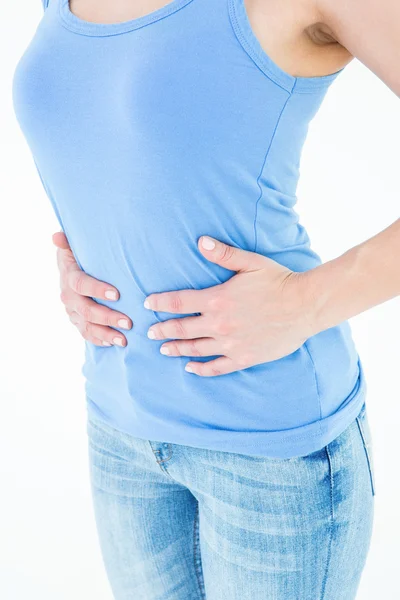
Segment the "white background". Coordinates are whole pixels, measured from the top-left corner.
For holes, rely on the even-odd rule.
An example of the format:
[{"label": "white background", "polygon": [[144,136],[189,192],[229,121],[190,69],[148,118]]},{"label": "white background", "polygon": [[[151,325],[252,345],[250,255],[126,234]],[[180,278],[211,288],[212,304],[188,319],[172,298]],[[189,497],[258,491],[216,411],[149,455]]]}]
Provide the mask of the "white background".
[{"label": "white background", "polygon": [[[11,101],[11,78],[17,62],[31,38],[42,13],[40,0],[2,1],[0,9],[0,216],[0,305],[2,340],[0,347],[0,593],[2,600],[28,600],[112,599],[100,556],[91,503],[88,475],[83,378],[81,370],[83,359],[83,341],[70,322],[60,301],[56,253],[50,237],[59,227],[34,167],[33,160],[15,118]],[[399,179],[400,99],[358,61],[353,61],[333,84],[311,127],[302,158],[297,210],[310,235],[313,247],[326,262],[386,227],[399,217]],[[400,299],[394,299],[353,318],[350,322],[367,377],[368,391],[367,405],[373,439],[376,485],[374,533],[357,600],[399,599],[400,515],[400,493],[399,444],[400,428],[399,377]]]}]

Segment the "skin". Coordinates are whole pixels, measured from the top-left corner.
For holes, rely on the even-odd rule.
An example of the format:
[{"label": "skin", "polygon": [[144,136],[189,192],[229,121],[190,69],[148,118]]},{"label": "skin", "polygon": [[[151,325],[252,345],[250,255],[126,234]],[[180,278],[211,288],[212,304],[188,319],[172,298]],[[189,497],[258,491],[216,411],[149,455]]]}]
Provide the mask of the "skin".
[{"label": "skin", "polygon": [[[280,358],[295,351],[311,336],[393,298],[400,294],[400,218],[386,229],[334,259],[305,272],[295,272],[262,255],[235,248],[203,235],[198,242],[199,251],[210,261],[236,272],[227,282],[211,288],[197,290],[161,291],[146,298],[145,308],[177,314],[200,313],[201,316],[178,318],[154,324],[148,334],[150,339],[167,341],[161,345],[160,351],[167,356],[220,356],[207,362],[187,361],[186,370],[198,376],[217,376]],[[395,0],[244,0],[250,22],[264,49],[276,63],[294,76],[319,76],[337,71],[356,57],[377,75],[396,95],[400,96],[400,4]],[[85,339],[99,345],[115,343],[116,332],[111,327],[123,327],[118,321],[126,318],[128,329],[133,326],[129,317],[94,302],[92,298],[106,298],[106,290],[118,291],[115,287],[91,278],[80,270],[74,259],[65,236],[62,232],[53,235],[61,276],[62,300],[71,319]],[[83,19],[104,22],[133,19],[165,5],[165,0],[143,0],[134,4],[127,0],[111,3],[107,0],[70,0],[71,10]],[[126,338],[118,332],[122,345],[126,345]]]}]

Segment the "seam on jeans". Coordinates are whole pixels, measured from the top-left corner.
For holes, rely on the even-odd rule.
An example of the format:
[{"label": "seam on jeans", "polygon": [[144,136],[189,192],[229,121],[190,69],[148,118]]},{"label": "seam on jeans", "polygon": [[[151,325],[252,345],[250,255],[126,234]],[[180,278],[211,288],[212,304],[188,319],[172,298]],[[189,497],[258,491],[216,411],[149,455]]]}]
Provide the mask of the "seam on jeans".
[{"label": "seam on jeans", "polygon": [[159,456],[161,455],[161,451],[159,450],[154,450],[152,446],[152,442],[151,440],[147,440],[153,453],[157,463],[161,471],[170,479],[176,483],[180,484],[179,483],[168,471],[165,464],[171,457],[173,453],[172,444],[170,443],[168,444],[170,452],[169,456],[165,459],[159,460]]},{"label": "seam on jeans", "polygon": [[173,455],[173,451],[172,444],[168,442],[168,447],[169,455],[165,458],[161,460],[160,461],[156,455],[160,455],[161,457],[161,450],[156,449],[156,450],[153,448],[151,440],[147,440],[150,446],[151,450],[155,456],[158,464],[164,463],[168,461],[172,456]]},{"label": "seam on jeans", "polygon": [[204,580],[201,565],[200,551],[199,538],[199,506],[197,501],[194,519],[193,544],[194,567],[198,583],[201,600],[206,600],[205,591]]},{"label": "seam on jeans", "polygon": [[330,489],[330,512],[331,510],[330,519],[330,530],[328,544],[327,562],[326,563],[325,572],[322,584],[321,596],[321,600],[324,600],[325,596],[326,586],[327,581],[332,549],[333,534],[334,514],[334,502],[333,497],[334,493],[333,480],[333,471],[332,460],[329,451],[329,445],[325,446],[328,463],[329,467]]},{"label": "seam on jeans", "polygon": [[375,496],[375,485],[373,471],[372,467],[370,454],[369,452],[364,430],[359,416],[357,416],[356,419],[358,427],[362,440],[367,460],[368,467],[371,487],[372,495]]},{"label": "seam on jeans", "polygon": [[[173,454],[173,450],[172,445],[170,442],[168,445],[168,451],[170,452],[169,456],[163,459],[158,461],[160,463],[158,464],[164,463],[168,461],[169,461]],[[159,450],[158,452],[160,452]]]}]

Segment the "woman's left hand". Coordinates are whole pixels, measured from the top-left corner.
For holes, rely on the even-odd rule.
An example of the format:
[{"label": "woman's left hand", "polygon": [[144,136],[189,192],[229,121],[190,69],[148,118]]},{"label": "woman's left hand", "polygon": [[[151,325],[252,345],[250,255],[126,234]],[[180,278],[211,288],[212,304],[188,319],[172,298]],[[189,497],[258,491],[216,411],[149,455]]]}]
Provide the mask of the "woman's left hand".
[{"label": "woman's left hand", "polygon": [[199,249],[203,255],[208,260],[237,273],[224,283],[202,290],[185,290],[152,294],[147,297],[145,307],[155,311],[181,314],[202,313],[198,316],[189,316],[167,320],[151,326],[148,333],[150,340],[171,340],[161,346],[160,352],[170,357],[182,356],[195,357],[219,356],[209,361],[190,361],[185,367],[187,371],[202,376],[222,375],[281,358],[297,350],[309,337],[317,332],[311,288],[308,284],[310,272],[295,272],[262,255],[232,247],[207,236],[202,236],[199,241]]}]

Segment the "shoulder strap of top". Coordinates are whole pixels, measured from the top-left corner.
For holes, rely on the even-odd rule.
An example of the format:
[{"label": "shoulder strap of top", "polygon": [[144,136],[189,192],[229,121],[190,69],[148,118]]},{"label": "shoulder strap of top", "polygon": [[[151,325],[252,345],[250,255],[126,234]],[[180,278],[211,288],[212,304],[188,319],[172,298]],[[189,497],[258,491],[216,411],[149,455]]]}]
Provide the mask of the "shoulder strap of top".
[{"label": "shoulder strap of top", "polygon": [[42,0],[43,8],[45,11],[47,7],[48,7],[49,1],[50,0]]}]

